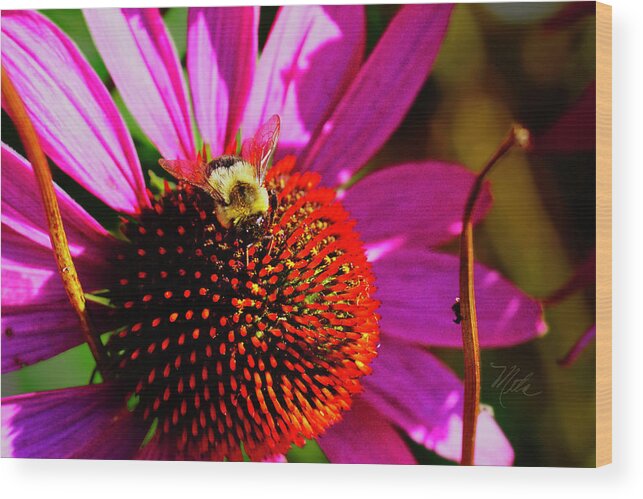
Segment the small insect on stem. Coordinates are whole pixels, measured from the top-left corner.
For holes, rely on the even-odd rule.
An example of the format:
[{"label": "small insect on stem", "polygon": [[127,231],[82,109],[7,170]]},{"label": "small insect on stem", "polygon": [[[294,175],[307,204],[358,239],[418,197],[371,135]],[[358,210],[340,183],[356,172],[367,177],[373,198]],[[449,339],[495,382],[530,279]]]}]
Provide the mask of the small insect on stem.
[{"label": "small insect on stem", "polygon": [[456,318],[452,321],[456,324],[460,324],[462,320],[461,307],[460,299],[458,296],[451,308],[454,313],[455,317]]}]

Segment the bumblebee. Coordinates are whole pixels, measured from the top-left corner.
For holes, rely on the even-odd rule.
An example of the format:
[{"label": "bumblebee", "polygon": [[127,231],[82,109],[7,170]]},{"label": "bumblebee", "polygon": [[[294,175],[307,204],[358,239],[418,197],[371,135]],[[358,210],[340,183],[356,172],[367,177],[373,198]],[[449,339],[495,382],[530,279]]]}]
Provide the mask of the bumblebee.
[{"label": "bumblebee", "polygon": [[244,142],[240,156],[224,155],[214,159],[208,163],[200,161],[159,159],[159,164],[177,179],[182,180],[204,190],[212,197],[215,203],[214,214],[223,228],[233,230],[236,236],[249,245],[260,238],[265,231],[266,216],[270,209],[275,210],[277,202],[276,194],[267,191],[265,180],[271,158],[275,151],[280,131],[280,120],[278,115],[273,115],[257,132],[254,137]]}]

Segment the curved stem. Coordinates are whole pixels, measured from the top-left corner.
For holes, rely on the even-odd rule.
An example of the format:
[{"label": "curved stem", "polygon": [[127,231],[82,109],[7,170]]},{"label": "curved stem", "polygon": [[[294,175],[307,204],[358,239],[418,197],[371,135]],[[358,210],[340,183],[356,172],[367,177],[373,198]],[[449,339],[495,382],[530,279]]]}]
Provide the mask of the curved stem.
[{"label": "curved stem", "polygon": [[52,175],[45,155],[41,147],[33,125],[27,113],[23,102],[12,83],[3,66],[1,73],[2,95],[7,107],[9,114],[14,122],[31,164],[40,190],[54,255],[63,284],[71,304],[79,319],[82,333],[96,362],[97,367],[103,376],[105,375],[106,352],[104,346],[93,332],[82,287],[70,253],[67,239],[54,189]]},{"label": "curved stem", "polygon": [[464,379],[464,397],[462,451],[461,465],[474,465],[476,430],[479,411],[481,379],[480,364],[480,355],[476,309],[475,304],[473,231],[472,214],[486,177],[496,163],[515,143],[523,147],[527,147],[529,142],[529,131],[518,125],[514,125],[507,136],[478,175],[467,199],[463,216],[463,226],[460,244],[460,307],[462,330],[465,374]]},{"label": "curved stem", "polygon": [[581,335],[568,352],[565,357],[559,360],[558,363],[561,367],[570,367],[573,365],[580,355],[590,343],[590,342],[596,338],[596,324]]}]

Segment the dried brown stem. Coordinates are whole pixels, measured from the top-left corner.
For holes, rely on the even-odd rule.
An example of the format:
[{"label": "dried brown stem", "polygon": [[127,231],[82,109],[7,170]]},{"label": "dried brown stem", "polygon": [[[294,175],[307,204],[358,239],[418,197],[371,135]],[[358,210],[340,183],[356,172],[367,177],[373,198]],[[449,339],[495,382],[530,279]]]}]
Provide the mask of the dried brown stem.
[{"label": "dried brown stem", "polygon": [[475,304],[474,275],[474,255],[472,214],[486,177],[496,163],[515,143],[523,147],[527,147],[529,140],[529,131],[516,124],[478,175],[467,199],[463,217],[463,226],[460,244],[460,306],[462,330],[465,374],[464,379],[464,397],[462,451],[461,465],[474,465],[476,430],[479,411],[481,382],[480,359],[477,318]]}]

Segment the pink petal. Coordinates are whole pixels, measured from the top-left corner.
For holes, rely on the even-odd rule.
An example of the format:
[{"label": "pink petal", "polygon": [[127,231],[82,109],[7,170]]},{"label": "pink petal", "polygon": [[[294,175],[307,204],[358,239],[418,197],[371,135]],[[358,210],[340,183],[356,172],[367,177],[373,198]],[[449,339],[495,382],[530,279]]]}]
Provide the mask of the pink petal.
[{"label": "pink petal", "polygon": [[[50,302],[46,305],[17,307],[13,306],[3,306],[2,313],[2,359],[1,368],[3,374],[40,362],[81,344],[84,340],[81,334],[78,319],[71,309],[69,302],[66,298],[57,302]],[[3,270],[3,280],[7,278]]]},{"label": "pink petal", "polygon": [[257,56],[259,7],[225,8],[190,8],[188,15],[188,37],[187,64],[194,111],[201,135],[205,143],[210,144],[213,154],[221,154],[227,145],[236,135],[252,84],[255,70]]},{"label": "pink petal", "polygon": [[130,459],[141,444],[144,434],[127,411],[124,397],[105,384],[99,384],[9,397],[2,400],[2,457],[45,458],[124,459]]},{"label": "pink petal", "polygon": [[[77,316],[72,309],[66,294],[51,250],[37,244],[3,224],[2,235],[2,372],[12,371],[52,357],[84,342]],[[78,257],[76,261],[81,281],[86,290],[102,288],[109,282],[107,265],[100,267]],[[112,324],[105,321],[104,313],[107,309],[99,307],[91,310],[95,325],[101,331],[112,330]]]},{"label": "pink petal", "polygon": [[365,40],[364,6],[312,6],[287,6],[281,8],[260,59],[254,83],[242,125],[244,136],[251,136],[273,113],[281,116],[282,128],[279,144],[280,150],[295,153],[305,145],[327,117],[356,73],[362,60]]},{"label": "pink petal", "polygon": [[386,141],[401,122],[427,77],[433,64],[446,31],[452,6],[443,4],[439,5],[407,5],[402,7],[349,87],[333,112],[302,157],[302,166],[320,172],[328,185],[333,185],[341,182],[346,172],[352,173],[362,166]]},{"label": "pink petal", "polygon": [[[424,249],[404,247],[391,252],[374,262],[374,270],[376,275],[377,297],[381,302],[381,328],[389,335],[423,345],[460,348],[462,344],[460,325],[454,323],[455,316],[452,308],[459,293],[459,258],[451,255],[436,253]],[[495,271],[478,264],[475,268],[475,287],[480,346],[488,348],[507,347],[531,340],[545,333],[546,329],[542,316],[542,308],[539,303],[525,294]]]},{"label": "pink petal", "polygon": [[[48,229],[39,189],[30,163],[3,142],[1,151],[2,171],[2,223],[13,229],[41,246],[51,248]],[[106,241],[111,238],[105,229],[59,187],[54,186],[72,256],[77,257],[82,256],[97,261],[104,260],[106,253]]]},{"label": "pink petal", "polygon": [[[83,339],[79,329],[78,319],[71,308],[54,260],[40,196],[30,164],[7,146],[2,144],[2,315],[3,325],[2,372],[13,370],[51,357],[81,343]],[[61,189],[55,187],[70,247],[82,284],[87,291],[103,288],[110,283],[107,259],[117,243],[111,236]]]},{"label": "pink petal", "polygon": [[48,19],[34,11],[3,11],[2,16],[2,55],[3,65],[26,106],[47,155],[68,174],[95,195],[113,208],[128,213],[134,213],[148,203],[141,170],[131,137],[106,88],[71,40]]},{"label": "pink petal", "polygon": [[[461,233],[463,211],[467,196],[475,178],[473,173],[460,166],[433,161],[429,162],[406,164],[388,167],[369,175],[350,188],[343,196],[342,201],[352,217],[356,219],[358,232],[365,242],[401,236],[407,239],[416,239],[424,244],[435,246],[451,239]],[[482,219],[490,209],[492,200],[489,186],[487,182],[476,206],[474,217],[476,222]]]},{"label": "pink petal", "polygon": [[563,114],[555,124],[535,140],[535,152],[571,153],[583,151],[594,151],[596,147],[596,83],[592,81],[575,104]]},{"label": "pink petal", "polygon": [[[51,250],[37,244],[3,224],[2,233],[2,372],[11,371],[52,357],[83,342],[78,320],[70,305],[54,260]],[[76,261],[81,282],[87,290],[104,287],[107,281],[106,268],[78,259]]]},{"label": "pink petal", "polygon": [[[48,228],[39,191],[31,165],[27,161],[6,145],[2,143],[2,194],[3,258],[8,261],[7,271],[18,269],[25,280],[18,278],[5,281],[3,288],[3,305],[20,305],[42,303],[51,298],[56,299],[66,295],[57,277],[54,294],[44,296],[39,285],[49,281],[51,275],[57,274]],[[83,285],[88,290],[104,287],[109,281],[105,279],[108,260],[120,244],[81,207],[60,188],[54,185],[71,253]]]},{"label": "pink petal", "polygon": [[345,413],[342,421],[331,427],[322,437],[318,438],[318,443],[328,458],[332,463],[356,464],[417,464],[415,460],[407,446],[397,432],[381,413],[361,398],[357,398],[353,402],[351,410]]},{"label": "pink petal", "polygon": [[2,303],[3,307],[10,305],[23,305],[43,303],[58,300],[66,295],[60,280],[52,251],[45,246],[37,244],[3,224],[2,229],[2,274],[3,278],[2,295]]},{"label": "pink petal", "polygon": [[[50,358],[84,342],[78,318],[72,309],[64,289],[51,252],[14,232],[9,228],[3,225],[2,236],[2,352],[1,369],[2,373],[12,371]],[[113,329],[116,325],[111,317],[106,316],[107,308],[88,304],[95,325],[101,332]],[[88,283],[87,279],[81,277],[83,284]],[[87,277],[87,271],[80,275]]]},{"label": "pink petal", "polygon": [[[453,461],[459,461],[461,456],[462,417],[464,392],[462,383],[451,371],[432,355],[418,348],[388,338],[382,345],[378,356],[373,364],[373,374],[364,379],[365,390],[363,397],[392,422],[404,430],[415,441],[442,456]],[[478,465],[512,465],[514,456],[511,445],[489,412],[483,411],[479,415],[474,463]]]},{"label": "pink petal", "polygon": [[[3,305],[10,305],[43,304],[50,300],[65,296],[52,250],[46,245],[41,245],[17,232],[3,223],[2,228],[2,257],[6,272],[16,272],[12,279],[5,282],[2,289]],[[106,260],[94,260],[81,255],[73,260],[83,286],[87,291],[101,289],[113,282],[110,272],[110,266]],[[108,243],[107,238],[104,243]]]},{"label": "pink petal", "polygon": [[84,15],[95,43],[124,101],[141,128],[155,145],[163,157],[174,159],[192,159],[196,157],[186,87],[180,62],[173,42],[166,29],[158,9],[85,9]]}]

